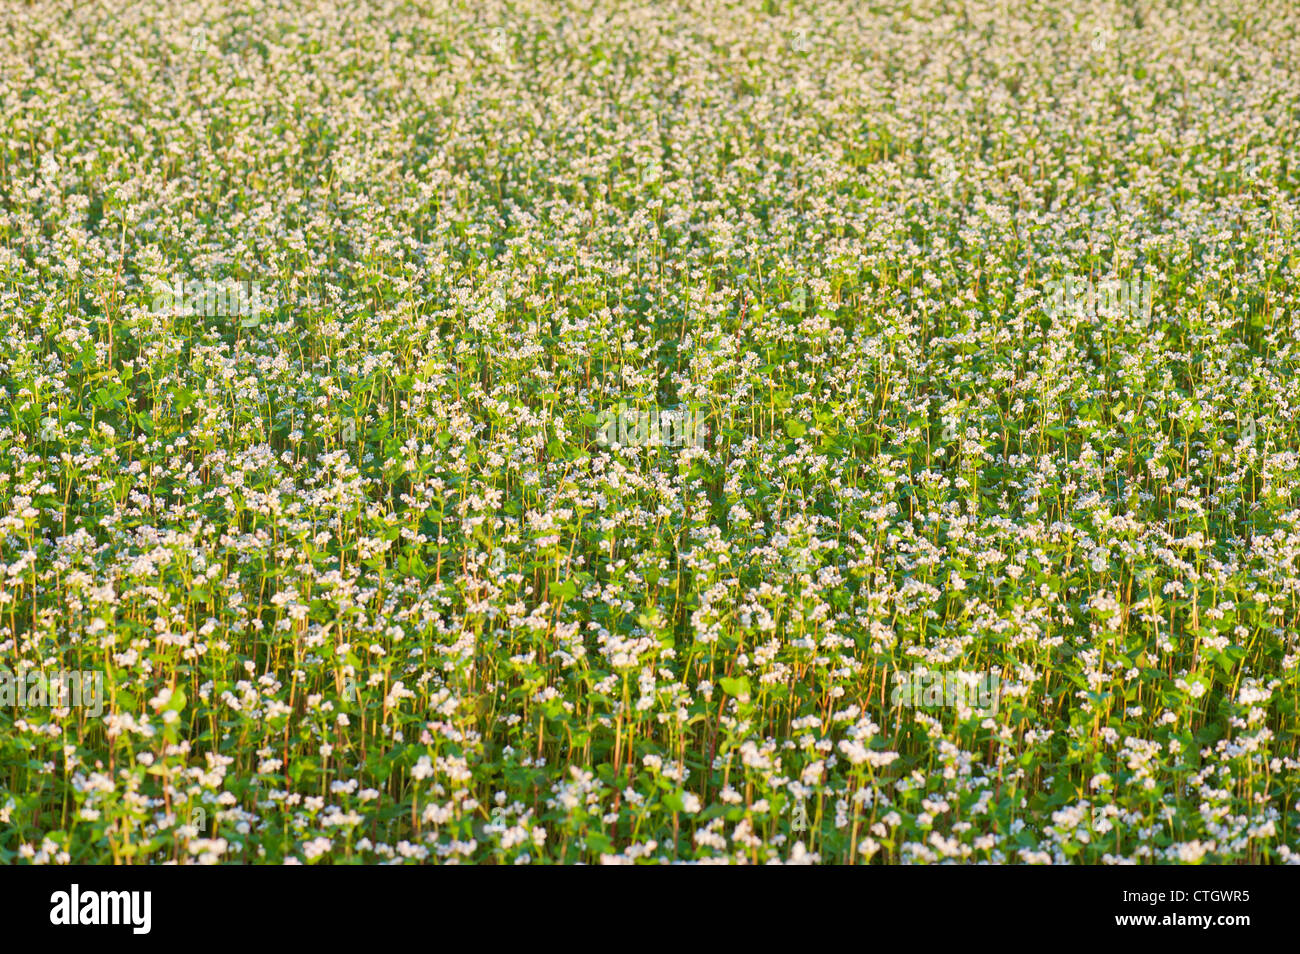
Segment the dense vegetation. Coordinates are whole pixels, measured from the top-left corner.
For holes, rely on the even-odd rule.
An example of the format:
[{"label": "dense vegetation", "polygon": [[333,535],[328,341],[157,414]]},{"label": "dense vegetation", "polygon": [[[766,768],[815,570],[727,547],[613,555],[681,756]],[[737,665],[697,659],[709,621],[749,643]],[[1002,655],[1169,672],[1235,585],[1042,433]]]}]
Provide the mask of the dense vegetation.
[{"label": "dense vegetation", "polygon": [[[15,678],[101,670],[105,707],[0,704],[0,862],[701,862],[1295,862],[1300,611],[1296,314],[1297,9],[1282,2],[685,2],[79,3],[0,5],[0,665]],[[698,415],[699,440],[669,439],[653,427],[603,429],[610,413]],[[958,690],[977,684],[997,689],[991,707]]]}]

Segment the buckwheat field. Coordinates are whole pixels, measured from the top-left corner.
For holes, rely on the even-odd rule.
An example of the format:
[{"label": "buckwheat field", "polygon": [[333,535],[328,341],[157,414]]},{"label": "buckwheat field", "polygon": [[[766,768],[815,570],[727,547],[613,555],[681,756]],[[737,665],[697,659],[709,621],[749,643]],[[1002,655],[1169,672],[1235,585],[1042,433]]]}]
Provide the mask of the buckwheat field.
[{"label": "buckwheat field", "polygon": [[1300,551],[1297,214],[1300,9],[1288,1],[964,2],[957,0],[138,3],[43,0],[0,7],[0,863],[1294,863],[1300,817]]}]

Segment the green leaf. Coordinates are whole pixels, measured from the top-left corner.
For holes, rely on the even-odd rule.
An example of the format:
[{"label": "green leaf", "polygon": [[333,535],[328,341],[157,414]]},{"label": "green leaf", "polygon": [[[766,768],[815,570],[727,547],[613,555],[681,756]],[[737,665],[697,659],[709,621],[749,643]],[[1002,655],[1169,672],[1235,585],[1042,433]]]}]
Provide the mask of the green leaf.
[{"label": "green leaf", "polygon": [[608,836],[601,832],[586,832],[585,839],[588,848],[593,851],[599,854],[609,854],[613,852],[613,845],[611,840]]},{"label": "green leaf", "polygon": [[736,678],[728,677],[721,677],[720,684],[725,692],[736,697],[749,696],[750,692],[750,684],[747,677]]}]

